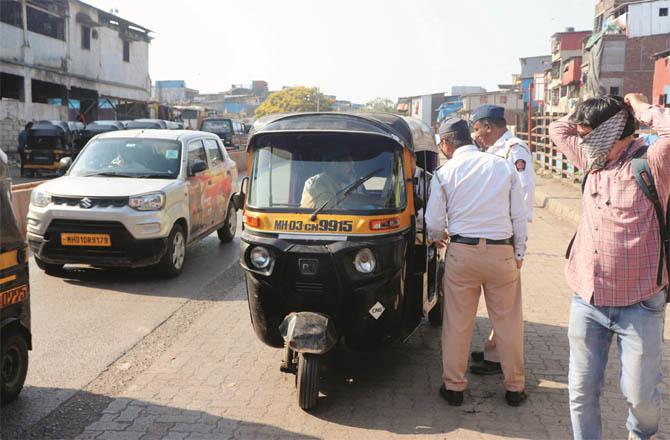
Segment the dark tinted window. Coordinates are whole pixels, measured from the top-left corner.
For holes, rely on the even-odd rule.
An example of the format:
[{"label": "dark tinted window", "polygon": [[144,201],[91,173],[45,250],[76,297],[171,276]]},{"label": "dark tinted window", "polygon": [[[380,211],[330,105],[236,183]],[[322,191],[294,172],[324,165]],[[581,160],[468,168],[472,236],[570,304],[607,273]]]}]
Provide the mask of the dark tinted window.
[{"label": "dark tinted window", "polygon": [[91,32],[90,28],[86,26],[82,26],[81,29],[81,45],[82,49],[85,49],[90,50]]},{"label": "dark tinted window", "polygon": [[54,15],[48,13],[28,6],[27,9],[27,20],[28,30],[37,33],[65,41],[65,18]]},{"label": "dark tinted window", "polygon": [[22,12],[21,3],[17,1],[6,1],[2,0],[4,1],[0,1],[0,21],[11,25],[23,28],[22,19]]},{"label": "dark tinted window", "polygon": [[124,40],[123,43],[123,61],[126,62],[130,62],[130,42],[126,40]]}]

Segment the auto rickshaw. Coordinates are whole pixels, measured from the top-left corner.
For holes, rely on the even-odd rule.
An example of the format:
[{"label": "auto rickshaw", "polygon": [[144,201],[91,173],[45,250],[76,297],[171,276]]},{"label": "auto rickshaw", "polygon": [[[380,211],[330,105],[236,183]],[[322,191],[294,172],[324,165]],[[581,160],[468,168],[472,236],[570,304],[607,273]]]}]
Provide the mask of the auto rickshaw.
[{"label": "auto rickshaw", "polygon": [[5,404],[15,399],[22,390],[28,367],[28,350],[32,349],[30,314],[28,251],[26,243],[21,232],[11,204],[11,184],[6,154],[0,150],[0,403]]},{"label": "auto rickshaw", "polygon": [[37,121],[27,133],[27,140],[25,152],[25,163],[22,167],[26,175],[32,176],[43,173],[57,173],[60,168],[60,160],[65,157],[75,158],[77,152],[75,142],[77,137],[76,133],[68,122],[60,121]]},{"label": "auto rickshaw", "polygon": [[[440,258],[435,248],[427,243],[422,212],[428,182],[427,178],[437,163],[437,148],[429,127],[419,120],[390,114],[305,113],[261,118],[254,124],[247,147],[248,174],[234,199],[238,208],[245,207],[240,262],[246,273],[246,285],[252,325],[258,337],[269,346],[284,349],[281,371],[296,374],[299,406],[304,409],[314,408],[318,400],[320,356],[339,346],[355,350],[375,350],[392,341],[409,337],[426,315],[434,324],[441,324]],[[417,165],[426,172],[418,174]]]}]

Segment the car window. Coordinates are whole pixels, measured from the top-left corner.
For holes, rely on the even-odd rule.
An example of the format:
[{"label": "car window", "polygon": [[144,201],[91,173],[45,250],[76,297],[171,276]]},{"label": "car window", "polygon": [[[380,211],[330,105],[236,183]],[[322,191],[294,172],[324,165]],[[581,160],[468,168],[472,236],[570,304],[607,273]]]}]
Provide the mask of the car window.
[{"label": "car window", "polygon": [[197,140],[189,143],[188,148],[188,160],[189,170],[193,163],[197,160],[201,160],[207,163],[207,156],[203,144],[201,140]]},{"label": "car window", "polygon": [[212,139],[205,139],[204,142],[208,158],[212,166],[217,166],[221,164],[224,160],[224,158],[216,140]]}]

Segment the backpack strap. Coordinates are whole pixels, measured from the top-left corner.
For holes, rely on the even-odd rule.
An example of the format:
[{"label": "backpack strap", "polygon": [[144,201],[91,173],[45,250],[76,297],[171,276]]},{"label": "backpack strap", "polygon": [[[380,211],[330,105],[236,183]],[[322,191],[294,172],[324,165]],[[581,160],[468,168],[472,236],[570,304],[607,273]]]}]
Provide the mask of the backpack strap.
[{"label": "backpack strap", "polygon": [[[572,248],[574,244],[574,242],[576,238],[577,232],[575,232],[567,248],[565,256],[565,259],[569,259]],[[581,190],[582,194],[584,194],[588,177],[591,171],[587,171],[584,176],[581,183]]]},{"label": "backpack strap", "polygon": [[659,255],[659,262],[657,276],[657,285],[661,286],[663,281],[664,257],[670,273],[670,261],[667,260],[670,256],[670,231],[667,230],[670,222],[670,213],[666,212],[665,216],[659,195],[656,188],[654,178],[645,155],[646,151],[644,148],[641,154],[636,154],[631,163],[633,174],[639,186],[645,195],[653,204],[658,221],[661,239],[661,247]]}]

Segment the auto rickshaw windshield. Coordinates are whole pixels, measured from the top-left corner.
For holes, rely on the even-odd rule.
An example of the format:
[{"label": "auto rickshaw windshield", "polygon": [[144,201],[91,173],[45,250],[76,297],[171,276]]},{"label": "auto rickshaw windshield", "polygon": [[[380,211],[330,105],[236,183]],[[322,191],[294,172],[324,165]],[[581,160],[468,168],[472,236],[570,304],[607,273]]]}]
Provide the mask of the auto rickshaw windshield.
[{"label": "auto rickshaw windshield", "polygon": [[384,212],[401,212],[406,206],[407,198],[403,175],[402,148],[391,141],[377,136],[362,135],[311,134],[298,136],[288,135],[267,135],[259,140],[255,149],[250,179],[248,204],[250,208],[297,212],[309,212],[322,208],[321,212],[332,213],[373,212],[377,214]]}]

